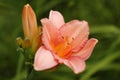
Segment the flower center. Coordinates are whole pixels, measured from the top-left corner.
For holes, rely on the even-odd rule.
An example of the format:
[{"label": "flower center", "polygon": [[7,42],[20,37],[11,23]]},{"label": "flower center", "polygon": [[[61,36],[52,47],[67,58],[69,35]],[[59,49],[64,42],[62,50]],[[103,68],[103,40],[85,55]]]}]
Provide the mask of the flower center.
[{"label": "flower center", "polygon": [[[64,58],[68,57],[71,53],[72,46],[70,44],[68,40],[68,37],[66,37],[62,36],[60,42],[59,41],[56,45],[52,44],[52,46],[51,44],[52,48],[56,54],[60,57]],[[54,43],[54,42],[53,41],[53,43]]]}]

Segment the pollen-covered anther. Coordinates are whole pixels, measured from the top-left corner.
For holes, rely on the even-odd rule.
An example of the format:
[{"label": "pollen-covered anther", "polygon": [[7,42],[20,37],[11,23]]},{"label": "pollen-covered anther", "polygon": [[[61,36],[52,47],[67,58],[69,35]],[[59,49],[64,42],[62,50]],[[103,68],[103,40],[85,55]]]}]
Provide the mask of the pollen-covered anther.
[{"label": "pollen-covered anther", "polygon": [[72,36],[72,40],[75,40],[74,36],[73,38]]},{"label": "pollen-covered anther", "polygon": [[69,41],[68,43],[67,41],[67,45],[70,45]]},{"label": "pollen-covered anther", "polygon": [[62,36],[62,39],[64,39],[64,36]]}]

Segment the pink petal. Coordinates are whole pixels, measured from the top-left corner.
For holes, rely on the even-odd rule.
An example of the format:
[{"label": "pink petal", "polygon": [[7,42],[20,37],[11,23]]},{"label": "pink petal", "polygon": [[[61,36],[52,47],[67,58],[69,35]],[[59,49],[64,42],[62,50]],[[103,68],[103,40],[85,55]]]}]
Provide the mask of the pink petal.
[{"label": "pink petal", "polygon": [[49,18],[55,26],[59,29],[64,23],[64,19],[61,13],[57,11],[52,11],[51,9],[49,16]]},{"label": "pink petal", "polygon": [[82,47],[83,49],[83,46],[88,39],[88,33],[83,33],[85,34],[82,34],[75,38],[73,42],[71,44],[73,48],[72,47],[72,52],[78,52]]},{"label": "pink petal", "polygon": [[84,48],[77,53],[73,55],[75,56],[79,56],[81,59],[86,60],[88,59],[92,52],[95,46],[98,41],[98,40],[93,38],[89,40],[88,40],[84,47],[82,47]]},{"label": "pink petal", "polygon": [[89,30],[88,23],[85,21],[84,21],[75,20],[71,21],[67,23],[64,25],[63,26],[60,30],[61,33],[63,37],[68,37],[68,44],[69,42],[72,46],[73,47],[73,51],[78,51],[80,48],[88,38]]},{"label": "pink petal", "polygon": [[35,55],[34,64],[34,69],[38,71],[43,70],[49,69],[57,65],[58,64],[55,60],[51,52],[47,50],[43,47],[40,47],[36,53]]},{"label": "pink petal", "polygon": [[85,61],[83,60],[78,56],[70,56],[69,58],[65,58],[64,60],[64,58],[60,58],[58,55],[54,54],[53,55],[59,64],[64,64],[73,70],[75,74],[76,73],[77,74],[83,71],[84,71],[86,64],[85,66]]},{"label": "pink petal", "polygon": [[74,72],[75,73],[77,74],[84,71],[85,67],[86,66],[84,61],[78,57],[70,57],[69,59],[65,60],[64,59],[64,64],[71,68]]},{"label": "pink petal", "polygon": [[44,47],[48,47],[46,48],[51,50],[51,46],[50,45],[51,41],[54,42],[55,42],[55,41],[58,36],[58,30],[51,22],[51,21],[46,18],[41,20],[43,26],[42,30],[43,28],[43,33],[42,38],[43,44],[46,46]]}]

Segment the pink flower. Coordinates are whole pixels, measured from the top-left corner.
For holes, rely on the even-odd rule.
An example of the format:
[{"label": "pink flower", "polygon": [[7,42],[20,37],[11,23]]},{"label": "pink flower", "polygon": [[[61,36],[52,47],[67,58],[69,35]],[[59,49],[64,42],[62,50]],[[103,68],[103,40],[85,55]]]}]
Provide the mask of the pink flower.
[{"label": "pink flower", "polygon": [[42,26],[43,26],[42,29],[43,32],[42,37],[43,46],[40,47],[37,51],[35,55],[34,64],[34,69],[38,71],[49,69],[59,64],[64,64],[73,70],[75,74],[82,72],[85,68],[85,61],[88,59],[92,52],[94,47],[98,41],[98,40],[93,38],[88,40],[89,31],[89,27],[87,22],[85,21],[73,20],[67,23],[64,23],[64,20],[62,15],[57,11],[50,11],[49,19],[45,18],[41,20]]}]

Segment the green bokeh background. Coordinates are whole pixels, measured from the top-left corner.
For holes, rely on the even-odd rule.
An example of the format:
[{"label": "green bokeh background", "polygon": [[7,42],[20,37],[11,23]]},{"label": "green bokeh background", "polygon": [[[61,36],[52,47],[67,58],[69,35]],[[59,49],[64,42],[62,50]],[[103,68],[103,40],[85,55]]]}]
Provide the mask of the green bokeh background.
[{"label": "green bokeh background", "polygon": [[50,9],[51,10],[55,10],[60,11],[63,15],[65,19],[66,22],[71,20],[74,19],[84,20],[88,21],[88,22],[90,26],[90,37],[98,38],[99,42],[96,46],[91,57],[86,61],[86,66],[87,64],[86,70],[82,73],[76,75],[67,67],[63,65],[58,67],[57,69],[46,71],[37,72],[33,71],[33,75],[30,80],[120,80],[120,0],[0,0],[0,80],[26,80],[26,76],[25,67],[22,55],[21,54],[17,52],[16,39],[16,37],[23,36],[22,25],[21,14],[22,16],[22,9],[25,4],[28,3],[31,5],[35,12],[37,17],[38,24],[41,25],[40,20],[41,19],[45,17],[48,17]]}]

